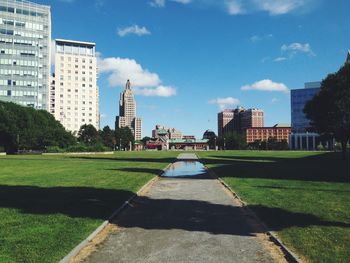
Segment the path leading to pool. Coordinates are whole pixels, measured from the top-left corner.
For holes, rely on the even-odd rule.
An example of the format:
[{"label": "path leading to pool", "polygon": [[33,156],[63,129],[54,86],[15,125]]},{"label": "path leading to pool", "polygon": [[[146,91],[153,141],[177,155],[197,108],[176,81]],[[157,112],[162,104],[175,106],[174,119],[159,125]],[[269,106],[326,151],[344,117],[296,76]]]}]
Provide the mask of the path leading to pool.
[{"label": "path leading to pool", "polygon": [[117,225],[117,230],[111,233],[95,252],[88,257],[85,262],[177,262],[237,262],[241,263],[248,262],[277,262],[276,257],[271,255],[271,244],[263,238],[258,226],[233,197],[217,180],[209,176],[194,154],[183,154],[178,157],[178,162],[174,163],[164,175],[169,177],[163,177],[152,185],[148,192],[144,196],[136,198],[128,209],[118,216],[113,223]]}]

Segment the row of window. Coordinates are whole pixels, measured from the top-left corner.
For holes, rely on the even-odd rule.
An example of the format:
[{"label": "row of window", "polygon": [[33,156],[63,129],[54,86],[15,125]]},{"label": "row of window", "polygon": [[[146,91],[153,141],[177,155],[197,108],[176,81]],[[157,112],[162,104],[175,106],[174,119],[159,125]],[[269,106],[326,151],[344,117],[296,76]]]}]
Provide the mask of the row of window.
[{"label": "row of window", "polygon": [[[73,104],[71,100],[67,100],[66,103],[67,104]],[[86,101],[81,101],[81,104],[85,105],[87,104]],[[65,102],[66,101],[60,100],[60,104],[64,104]],[[77,105],[79,104],[79,101],[74,101],[74,104]],[[91,101],[88,102],[89,105],[93,105],[93,102]]]},{"label": "row of window", "polygon": [[[38,82],[31,81],[15,80],[4,80],[0,79],[0,86],[13,86],[30,87],[37,87],[38,85]],[[42,85],[40,84],[39,84],[40,87]]]},{"label": "row of window", "polygon": [[66,45],[56,44],[56,48],[57,52],[62,53],[69,54],[82,55],[93,56],[94,54],[94,47],[92,46],[86,47],[86,46],[72,45]]},{"label": "row of window", "polygon": [[44,30],[44,26],[41,24],[34,23],[28,22],[24,22],[13,20],[4,19],[0,18],[0,24],[4,24],[4,25],[17,27],[29,29],[38,30]]},{"label": "row of window", "polygon": [[[68,56],[66,56],[66,60],[69,62],[73,61],[72,60],[72,57]],[[87,62],[85,58],[82,58],[81,61],[82,63],[86,63]],[[79,63],[79,58],[75,58],[74,61],[75,63]],[[65,57],[64,56],[60,56],[61,61],[64,61],[65,59]],[[89,59],[89,63],[92,64],[93,62],[93,60],[91,59]],[[63,65],[62,63],[61,65]]]},{"label": "row of window", "polygon": [[21,39],[17,39],[2,37],[0,37],[0,43],[11,44],[25,46],[31,46],[35,47],[39,46],[41,50],[44,46],[44,45],[40,43],[42,41],[37,41]]},{"label": "row of window", "polygon": [[24,15],[35,17],[46,17],[47,15],[43,13],[32,10],[29,10],[17,8],[4,6],[0,6],[0,12],[4,12],[13,13]]},{"label": "row of window", "polygon": [[42,74],[38,74],[38,72],[36,71],[22,70],[4,69],[1,68],[0,71],[0,75],[11,76],[11,75],[27,77],[28,76],[37,77],[37,75],[40,79],[44,76]]},{"label": "row of window", "polygon": [[[3,48],[1,49],[0,50],[0,54],[4,54],[13,55],[32,57],[39,56],[39,52],[38,52],[34,50],[27,50],[11,49],[7,49]],[[41,57],[42,57],[41,53],[40,56]]]},{"label": "row of window", "polygon": [[30,60],[18,60],[1,58],[0,61],[0,65],[14,65],[30,67],[43,67],[43,65],[38,63],[38,61]]},{"label": "row of window", "polygon": [[37,93],[33,91],[21,91],[5,90],[0,90],[0,96],[7,96],[18,97],[22,97],[35,98],[37,95]]},{"label": "row of window", "polygon": [[35,33],[31,32],[17,31],[18,30],[4,29],[0,28],[0,34],[7,35],[18,36],[31,38],[42,39],[47,38],[47,36],[45,35]]}]

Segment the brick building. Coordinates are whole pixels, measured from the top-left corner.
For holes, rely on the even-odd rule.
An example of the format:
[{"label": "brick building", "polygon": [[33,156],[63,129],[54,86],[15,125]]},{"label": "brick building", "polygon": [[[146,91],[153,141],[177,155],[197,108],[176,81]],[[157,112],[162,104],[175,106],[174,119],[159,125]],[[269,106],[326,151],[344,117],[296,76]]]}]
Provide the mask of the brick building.
[{"label": "brick building", "polygon": [[266,141],[270,138],[274,138],[278,141],[280,142],[284,140],[289,143],[289,135],[291,131],[291,127],[288,125],[276,124],[275,126],[271,127],[262,127],[248,128],[245,130],[246,142],[249,143],[253,143],[253,142],[258,140],[262,141]]}]

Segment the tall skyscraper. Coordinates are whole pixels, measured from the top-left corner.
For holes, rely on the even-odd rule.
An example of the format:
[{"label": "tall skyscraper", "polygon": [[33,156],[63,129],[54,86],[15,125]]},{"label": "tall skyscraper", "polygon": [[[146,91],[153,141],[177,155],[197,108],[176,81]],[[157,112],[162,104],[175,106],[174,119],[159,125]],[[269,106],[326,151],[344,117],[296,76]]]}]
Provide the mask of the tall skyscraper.
[{"label": "tall skyscraper", "polygon": [[29,106],[38,109],[48,109],[50,66],[51,24],[51,16],[50,7],[33,3],[27,1],[13,0],[0,0],[0,100],[13,102],[25,106]]},{"label": "tall skyscraper", "polygon": [[125,90],[121,93],[120,97],[119,106],[119,116],[116,117],[116,122],[115,124],[116,128],[129,127],[133,133],[135,138],[135,140],[141,140],[142,136],[142,122],[141,118],[137,118],[136,115],[136,103],[133,92],[132,93],[131,84],[129,80],[128,80],[126,84]]},{"label": "tall skyscraper", "polygon": [[95,43],[67,40],[55,39],[55,73],[52,80],[50,95],[50,111],[55,117],[68,130],[76,134],[82,125],[86,124],[90,124],[99,130],[99,90],[97,84],[97,65],[95,47]]}]

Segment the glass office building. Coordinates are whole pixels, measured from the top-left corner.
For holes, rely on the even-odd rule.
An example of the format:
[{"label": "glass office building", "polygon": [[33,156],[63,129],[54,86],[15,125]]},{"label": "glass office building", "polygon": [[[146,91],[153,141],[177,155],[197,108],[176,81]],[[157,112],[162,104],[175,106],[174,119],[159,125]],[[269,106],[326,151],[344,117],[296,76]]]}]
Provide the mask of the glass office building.
[{"label": "glass office building", "polygon": [[0,0],[0,100],[14,102],[24,106],[29,106],[38,109],[43,109],[48,110],[49,81],[50,73],[50,56],[51,34],[51,20],[50,7],[25,1],[15,0]]},{"label": "glass office building", "polygon": [[310,82],[305,84],[305,89],[299,89],[291,90],[291,112],[292,132],[306,132],[310,125],[310,121],[306,117],[303,110],[307,102],[311,100],[318,92],[320,90],[321,82]]},{"label": "glass office building", "polygon": [[321,86],[321,82],[310,82],[305,84],[305,89],[299,89],[291,90],[291,112],[292,132],[289,139],[290,145],[290,149],[297,150],[315,150],[319,142],[318,138],[318,134],[308,132],[308,128],[310,127],[310,120],[306,118],[306,117],[303,111],[306,104],[309,101],[319,92]]}]

